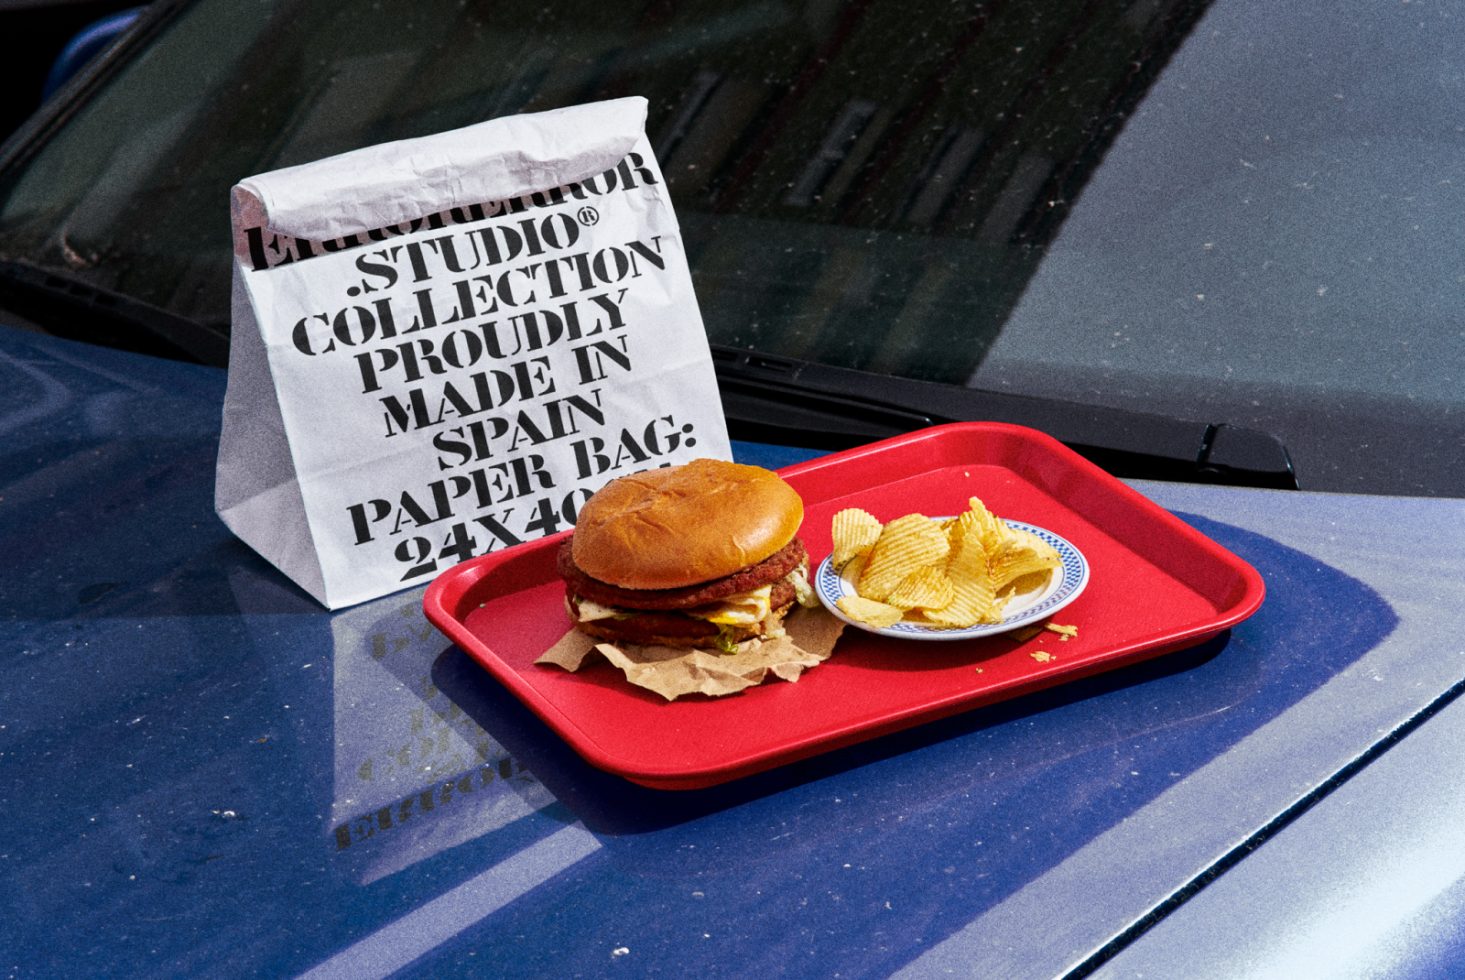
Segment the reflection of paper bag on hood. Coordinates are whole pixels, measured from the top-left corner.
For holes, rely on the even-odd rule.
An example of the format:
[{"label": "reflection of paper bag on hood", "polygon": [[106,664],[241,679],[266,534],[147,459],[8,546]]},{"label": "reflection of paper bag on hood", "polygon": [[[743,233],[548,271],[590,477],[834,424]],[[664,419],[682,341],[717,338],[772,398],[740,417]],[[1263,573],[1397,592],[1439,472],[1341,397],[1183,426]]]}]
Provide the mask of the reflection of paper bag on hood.
[{"label": "reflection of paper bag on hood", "polygon": [[633,98],[496,120],[444,134],[379,146],[245,180],[234,189],[234,285],[230,366],[217,471],[216,508],[229,528],[325,605],[335,609],[426,581],[460,560],[562,530],[588,495],[613,476],[701,456],[729,458],[729,446],[707,343],[670,200],[644,131],[645,100]]}]

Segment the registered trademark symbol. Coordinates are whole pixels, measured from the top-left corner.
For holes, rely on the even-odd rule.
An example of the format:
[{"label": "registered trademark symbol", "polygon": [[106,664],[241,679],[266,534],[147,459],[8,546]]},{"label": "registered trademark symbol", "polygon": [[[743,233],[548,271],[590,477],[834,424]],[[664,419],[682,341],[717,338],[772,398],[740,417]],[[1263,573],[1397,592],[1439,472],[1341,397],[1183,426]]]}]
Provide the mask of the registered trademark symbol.
[{"label": "registered trademark symbol", "polygon": [[577,218],[580,223],[585,226],[593,226],[598,222],[599,218],[597,210],[593,207],[587,205],[580,208],[577,212]]}]

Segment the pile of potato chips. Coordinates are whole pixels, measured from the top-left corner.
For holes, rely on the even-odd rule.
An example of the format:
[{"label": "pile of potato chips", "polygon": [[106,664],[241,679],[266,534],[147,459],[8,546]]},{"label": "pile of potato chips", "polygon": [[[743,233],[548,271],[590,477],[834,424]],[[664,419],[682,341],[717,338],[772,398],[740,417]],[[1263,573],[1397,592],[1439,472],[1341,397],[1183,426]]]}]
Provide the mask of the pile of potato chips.
[{"label": "pile of potato chips", "polygon": [[1011,528],[973,496],[967,511],[956,517],[939,520],[912,513],[884,524],[859,507],[842,510],[833,515],[833,565],[855,586],[857,594],[843,595],[836,604],[847,616],[872,626],[884,628],[902,620],[933,628],[962,628],[1001,621],[1004,607],[1012,596],[1043,587],[1062,562],[1054,547],[1027,531]]}]

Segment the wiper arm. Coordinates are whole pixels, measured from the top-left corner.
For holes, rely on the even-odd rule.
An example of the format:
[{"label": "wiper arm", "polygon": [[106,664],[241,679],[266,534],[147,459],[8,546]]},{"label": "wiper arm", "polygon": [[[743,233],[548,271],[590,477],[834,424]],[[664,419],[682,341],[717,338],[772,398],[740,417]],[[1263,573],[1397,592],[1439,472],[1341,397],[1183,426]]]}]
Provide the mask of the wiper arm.
[{"label": "wiper arm", "polygon": [[[1048,433],[1117,476],[1295,489],[1298,485],[1287,448],[1270,433],[1224,423],[1207,423],[1043,397],[981,390],[894,377],[713,345],[713,355],[729,429],[735,438],[827,449],[846,448],[945,422],[979,419],[1026,425]],[[228,333],[124,295],[19,261],[0,259],[0,304],[56,335],[121,349],[218,366],[228,364]]]},{"label": "wiper arm", "polygon": [[16,260],[0,260],[0,305],[51,334],[119,349],[218,366],[228,364],[228,336],[224,331],[133,298],[59,273]]},{"label": "wiper arm", "polygon": [[1291,489],[1299,487],[1287,448],[1272,434],[1223,422],[1204,422],[1080,403],[1063,399],[989,391],[893,377],[714,345],[713,354],[726,417],[734,438],[824,449],[840,449],[942,423],[969,420],[999,421],[1029,426],[1050,434],[1110,472],[1121,477]]}]

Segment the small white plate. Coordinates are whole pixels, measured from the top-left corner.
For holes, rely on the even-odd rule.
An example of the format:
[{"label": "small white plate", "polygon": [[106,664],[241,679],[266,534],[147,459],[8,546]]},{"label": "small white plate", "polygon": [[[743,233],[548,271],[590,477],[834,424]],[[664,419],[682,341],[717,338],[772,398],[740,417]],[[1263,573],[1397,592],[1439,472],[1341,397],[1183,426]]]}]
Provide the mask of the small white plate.
[{"label": "small white plate", "polygon": [[1007,520],[1007,526],[1034,534],[1052,546],[1059,554],[1062,564],[1041,589],[1012,596],[1004,610],[1004,617],[1000,622],[963,628],[939,628],[903,621],[888,627],[875,627],[851,618],[838,608],[837,602],[842,596],[855,593],[854,584],[835,571],[830,558],[826,557],[818,567],[813,578],[813,586],[820,599],[832,614],[849,624],[872,633],[905,639],[940,641],[962,640],[996,635],[1045,619],[1077,598],[1088,584],[1090,572],[1086,559],[1071,543],[1048,530],[1022,522]]}]

